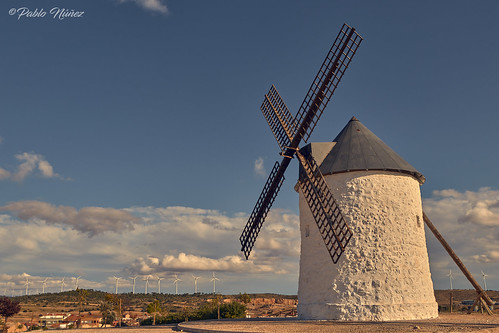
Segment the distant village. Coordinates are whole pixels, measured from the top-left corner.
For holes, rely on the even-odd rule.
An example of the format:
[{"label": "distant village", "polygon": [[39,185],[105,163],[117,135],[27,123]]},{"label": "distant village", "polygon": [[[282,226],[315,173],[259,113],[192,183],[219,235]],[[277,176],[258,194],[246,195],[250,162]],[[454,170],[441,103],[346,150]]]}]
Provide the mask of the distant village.
[{"label": "distant village", "polygon": [[[8,320],[8,332],[13,333],[34,330],[44,330],[86,328],[125,327],[159,324],[192,320],[207,319],[211,314],[213,319],[217,319],[217,312],[219,317],[242,318],[271,317],[296,317],[297,295],[253,294],[249,295],[245,294],[223,296],[219,294],[187,294],[179,295],[154,293],[148,294],[110,294],[98,291],[89,290],[84,302],[77,291],[69,291],[61,293],[20,296],[11,298],[21,304],[21,310]],[[203,310],[205,318],[199,315]],[[157,302],[157,307],[150,307]]]},{"label": "distant village", "polygon": [[[244,304],[244,310],[240,317],[252,318],[273,317],[297,317],[297,295],[258,294],[227,295],[213,294],[187,294],[179,295],[154,293],[150,294],[110,294],[98,291],[88,290],[87,299],[83,302],[79,302],[77,291],[70,291],[61,293],[25,296],[13,298],[21,304],[21,312],[9,319],[8,332],[13,333],[35,330],[48,330],[84,328],[124,327],[152,325],[156,320],[156,324],[163,324],[166,317],[170,318],[171,322],[178,322],[186,320],[196,320],[196,311],[203,308],[214,309],[235,303]],[[472,306],[475,290],[453,290],[453,312],[465,312]],[[450,290],[436,290],[435,294],[439,307],[439,312],[450,312],[449,300]],[[495,302],[499,301],[499,291],[488,291]],[[156,302],[157,308],[150,308]],[[478,307],[474,311],[481,311]],[[495,313],[499,310],[496,306]]]}]

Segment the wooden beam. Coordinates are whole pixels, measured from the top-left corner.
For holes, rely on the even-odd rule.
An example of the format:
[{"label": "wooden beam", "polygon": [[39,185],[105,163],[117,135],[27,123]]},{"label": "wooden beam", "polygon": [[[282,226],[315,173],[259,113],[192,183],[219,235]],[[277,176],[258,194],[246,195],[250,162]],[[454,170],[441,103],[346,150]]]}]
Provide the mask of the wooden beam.
[{"label": "wooden beam", "polygon": [[430,220],[427,215],[423,211],[423,218],[426,224],[448,253],[462,272],[470,282],[473,286],[478,294],[478,298],[482,298],[488,306],[493,306],[494,303],[473,277],[472,275],[449,245]]}]

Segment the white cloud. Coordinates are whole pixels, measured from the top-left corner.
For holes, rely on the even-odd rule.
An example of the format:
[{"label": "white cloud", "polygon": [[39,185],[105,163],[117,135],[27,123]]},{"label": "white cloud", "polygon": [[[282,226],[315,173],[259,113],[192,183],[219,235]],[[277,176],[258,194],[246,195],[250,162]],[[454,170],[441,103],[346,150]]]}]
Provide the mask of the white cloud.
[{"label": "white cloud", "polygon": [[263,177],[267,175],[266,171],[264,167],[264,162],[262,157],[259,157],[255,160],[254,165],[254,171],[256,175],[263,176]]},{"label": "white cloud", "polygon": [[[113,275],[125,278],[137,275],[170,276],[175,272],[202,276],[200,287],[202,291],[211,289],[208,278],[213,270],[219,272],[222,280],[222,287],[237,291],[244,287],[256,291],[272,291],[273,285],[282,288],[283,283],[295,287],[298,268],[299,237],[298,218],[295,214],[277,209],[271,211],[258,238],[249,261],[244,260],[240,250],[239,237],[248,217],[244,213],[228,214],[215,210],[186,207],[133,207],[117,211],[134,217],[137,221],[129,231],[122,233],[96,231],[92,238],[82,237],[80,232],[89,228],[85,219],[79,215],[84,209],[78,211],[72,207],[52,205],[48,203],[35,201],[21,201],[2,206],[0,210],[12,215],[0,214],[0,266],[3,272],[23,272],[70,277],[80,275],[89,281],[100,281],[101,289],[113,292],[115,287]],[[103,213],[104,226],[112,225],[113,218],[110,223],[107,208]],[[130,281],[120,280],[120,286],[130,291]],[[137,287],[143,292],[145,284],[138,278]],[[191,291],[192,285],[184,283],[181,287]],[[171,282],[165,283],[164,288],[173,288]],[[272,284],[278,274],[280,283]],[[52,291],[58,291],[55,282]]]},{"label": "white cloud", "polygon": [[[488,188],[482,188],[477,191],[467,191],[461,192],[451,189],[433,192],[433,196],[424,200],[424,210],[440,232],[472,273],[478,278],[481,270],[488,272],[492,275],[499,276],[498,264],[499,260],[499,209],[499,191]],[[437,284],[437,288],[448,288],[448,280],[446,276],[451,268],[453,273],[458,271],[456,265],[431,233],[427,231],[427,240],[433,279]],[[456,281],[458,288],[472,288],[461,274],[461,279]]]},{"label": "white cloud", "polygon": [[86,233],[90,236],[94,236],[100,233],[107,231],[120,232],[133,230],[135,224],[139,223],[140,219],[134,216],[127,211],[110,208],[94,207],[85,207],[79,210],[79,211],[72,207],[66,206],[56,206],[40,201],[19,201],[0,207],[0,211],[13,213],[17,217],[26,221],[35,220],[42,220],[49,224],[56,224],[69,226],[75,230]]},{"label": "white cloud", "polygon": [[152,257],[142,258],[138,258],[135,263],[127,269],[134,274],[155,274],[169,272],[202,271],[248,272],[274,272],[273,267],[268,265],[256,265],[251,261],[245,261],[241,256],[233,255],[220,258],[209,258],[196,255],[181,253],[177,256],[173,255],[165,255],[161,258]]},{"label": "white cloud", "polygon": [[11,175],[10,172],[2,168],[0,168],[0,180],[2,180],[10,178]]},{"label": "white cloud", "polygon": [[154,12],[158,12],[164,14],[168,13],[168,9],[166,5],[164,4],[162,0],[119,0],[120,3],[128,2],[132,1],[136,3],[139,6],[143,8]]},{"label": "white cloud", "polygon": [[16,154],[15,158],[22,163],[20,163],[17,168],[14,172],[10,172],[0,167],[0,180],[10,179],[16,181],[20,182],[22,181],[31,174],[32,174],[37,170],[39,171],[41,176],[45,178],[57,178],[64,179],[60,175],[54,172],[53,167],[43,156],[38,154],[24,152],[26,153]]}]

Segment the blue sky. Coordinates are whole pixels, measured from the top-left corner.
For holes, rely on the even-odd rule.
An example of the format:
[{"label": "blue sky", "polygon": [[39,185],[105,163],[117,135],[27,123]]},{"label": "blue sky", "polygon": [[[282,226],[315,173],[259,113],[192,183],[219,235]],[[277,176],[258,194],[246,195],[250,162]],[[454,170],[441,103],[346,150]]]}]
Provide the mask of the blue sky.
[{"label": "blue sky", "polygon": [[[313,134],[312,141],[331,141],[353,115],[428,178],[422,189],[426,210],[478,279],[482,269],[488,274],[488,287],[499,289],[499,178],[497,174],[499,157],[494,148],[499,139],[499,84],[498,3],[494,1],[347,1],[228,1],[104,0],[100,1],[56,0],[4,0],[0,5],[0,139],[0,216],[1,230],[0,288],[20,290],[27,273],[35,282],[49,276],[53,284],[65,277],[82,275],[82,286],[114,291],[112,275],[183,275],[180,291],[192,290],[192,274],[201,276],[199,287],[210,291],[212,270],[221,276],[220,289],[224,292],[254,291],[296,293],[299,238],[297,227],[298,197],[292,188],[297,177],[296,165],[288,169],[286,181],[251,261],[240,261],[238,236],[280,151],[259,109],[264,94],[274,83],[292,112],[296,111],[343,21],[355,27],[365,39]],[[448,269],[455,271],[454,287],[470,287],[438,245],[429,238],[430,262],[436,288],[448,288]],[[54,6],[84,12],[83,17],[59,19],[49,13]],[[21,7],[47,12],[44,17],[19,16]],[[173,285],[162,282],[162,290],[172,292]],[[129,280],[122,287],[130,289]]]}]

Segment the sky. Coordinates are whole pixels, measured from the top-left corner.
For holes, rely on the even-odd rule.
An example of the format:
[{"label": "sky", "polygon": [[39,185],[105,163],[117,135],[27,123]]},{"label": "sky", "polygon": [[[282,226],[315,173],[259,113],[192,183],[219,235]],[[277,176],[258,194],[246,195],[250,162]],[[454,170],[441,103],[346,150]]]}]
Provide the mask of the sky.
[{"label": "sky", "polygon": [[[499,141],[499,26],[497,1],[315,1],[43,0],[3,0],[0,5],[0,294],[24,294],[27,280],[30,293],[45,291],[55,292],[74,288],[79,275],[79,287],[115,292],[115,277],[120,277],[119,292],[130,292],[135,275],[137,293],[145,290],[145,277],[150,276],[149,291],[157,291],[157,276],[164,277],[160,291],[174,293],[174,275],[179,276],[178,293],[194,292],[194,276],[199,276],[198,291],[212,293],[215,272],[217,293],[266,292],[296,294],[298,286],[299,232],[298,194],[292,189],[297,179],[297,163],[292,163],[283,186],[248,261],[242,258],[238,239],[275,160],[279,159],[279,148],[259,109],[265,93],[274,83],[293,115],[297,110],[343,22],[355,27],[364,40],[312,135],[311,141],[332,141],[353,115],[424,175],[427,181],[421,188],[425,211],[480,283],[484,271],[488,288],[499,290],[499,155],[494,145]],[[449,270],[453,270],[453,288],[472,288],[427,228],[427,239],[433,283],[436,289],[449,288]]]}]

